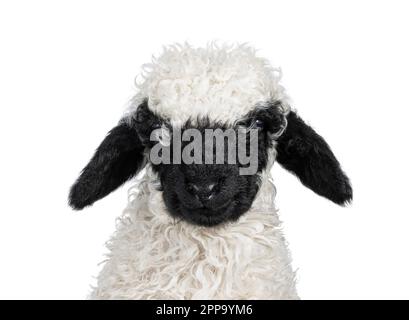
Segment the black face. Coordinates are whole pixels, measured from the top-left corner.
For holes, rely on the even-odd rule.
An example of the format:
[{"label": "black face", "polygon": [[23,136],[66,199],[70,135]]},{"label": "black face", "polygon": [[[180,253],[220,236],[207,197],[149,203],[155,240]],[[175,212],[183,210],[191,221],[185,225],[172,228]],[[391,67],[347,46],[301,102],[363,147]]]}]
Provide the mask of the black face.
[{"label": "black face", "polygon": [[[266,166],[268,159],[268,150],[272,145],[271,134],[279,131],[284,121],[278,104],[256,109],[232,126],[228,127],[222,123],[216,123],[206,119],[197,119],[194,126],[189,120],[180,130],[183,135],[184,130],[193,128],[198,129],[204,138],[204,129],[226,129],[231,128],[236,130],[240,127],[254,128],[258,129],[258,154],[257,173],[250,175],[241,175],[239,170],[242,166],[238,160],[235,164],[227,164],[228,150],[228,139],[225,140],[225,164],[204,164],[204,150],[202,154],[202,161],[198,163],[187,164],[183,163],[174,163],[153,165],[154,171],[158,173],[163,193],[163,198],[168,210],[171,215],[199,225],[212,226],[228,221],[232,221],[237,219],[250,208],[259,188],[260,179],[259,174]],[[173,131],[168,121],[152,113],[146,103],[139,106],[135,120],[135,127],[142,142],[147,148],[151,148],[156,142],[150,140],[150,135],[153,130],[163,126],[167,127],[172,136],[170,147],[171,160],[173,157]],[[182,149],[192,141],[180,141]],[[247,154],[249,154],[249,143],[247,143]]]}]

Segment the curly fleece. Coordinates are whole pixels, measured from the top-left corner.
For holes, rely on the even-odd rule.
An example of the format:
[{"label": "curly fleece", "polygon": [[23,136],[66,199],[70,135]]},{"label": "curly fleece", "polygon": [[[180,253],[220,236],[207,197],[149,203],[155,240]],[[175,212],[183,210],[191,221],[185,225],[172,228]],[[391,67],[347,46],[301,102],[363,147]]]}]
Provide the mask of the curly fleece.
[{"label": "curly fleece", "polygon": [[246,45],[239,45],[233,46],[223,45],[219,46],[215,43],[211,43],[205,48],[195,48],[187,44],[165,47],[163,53],[157,58],[152,58],[152,63],[143,65],[141,81],[137,82],[138,93],[128,111],[131,115],[143,99],[148,98],[151,110],[164,117],[168,118],[173,125],[181,125],[189,119],[193,121],[199,117],[209,117],[215,121],[230,123],[251,111],[257,104],[277,100],[282,102],[284,107],[288,108],[288,98],[283,87],[280,83],[281,75],[281,69],[271,66],[268,60],[257,56],[255,49]]}]

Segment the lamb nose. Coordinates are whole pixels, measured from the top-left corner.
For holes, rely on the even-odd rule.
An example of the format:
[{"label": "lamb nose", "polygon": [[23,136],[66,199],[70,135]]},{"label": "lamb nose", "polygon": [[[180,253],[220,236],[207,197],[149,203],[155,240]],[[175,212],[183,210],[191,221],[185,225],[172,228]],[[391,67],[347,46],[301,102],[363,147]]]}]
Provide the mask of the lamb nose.
[{"label": "lamb nose", "polygon": [[217,184],[215,183],[205,184],[201,185],[191,183],[193,184],[189,184],[189,191],[201,200],[209,200],[214,196],[217,191]]}]

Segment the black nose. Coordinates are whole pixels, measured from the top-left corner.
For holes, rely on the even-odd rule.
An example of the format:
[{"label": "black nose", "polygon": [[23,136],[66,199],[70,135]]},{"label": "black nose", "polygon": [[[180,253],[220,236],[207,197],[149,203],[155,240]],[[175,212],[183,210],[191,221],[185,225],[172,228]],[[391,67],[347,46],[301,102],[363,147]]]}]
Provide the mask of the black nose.
[{"label": "black nose", "polygon": [[187,186],[188,191],[197,198],[202,201],[206,201],[211,199],[218,193],[219,189],[219,188],[217,183],[200,183],[202,184],[196,183],[189,183]]}]

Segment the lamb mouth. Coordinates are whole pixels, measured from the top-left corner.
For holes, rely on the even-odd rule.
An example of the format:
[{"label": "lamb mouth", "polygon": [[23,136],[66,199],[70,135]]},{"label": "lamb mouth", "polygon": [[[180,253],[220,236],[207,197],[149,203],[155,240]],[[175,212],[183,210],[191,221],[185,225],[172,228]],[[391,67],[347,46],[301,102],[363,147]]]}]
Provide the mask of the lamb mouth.
[{"label": "lamb mouth", "polygon": [[183,219],[190,223],[197,225],[202,226],[210,227],[218,225],[230,220],[233,215],[233,210],[235,206],[234,201],[231,200],[221,207],[217,208],[217,210],[213,210],[208,208],[204,208],[192,210],[184,207],[183,204],[180,204],[180,212]]}]

